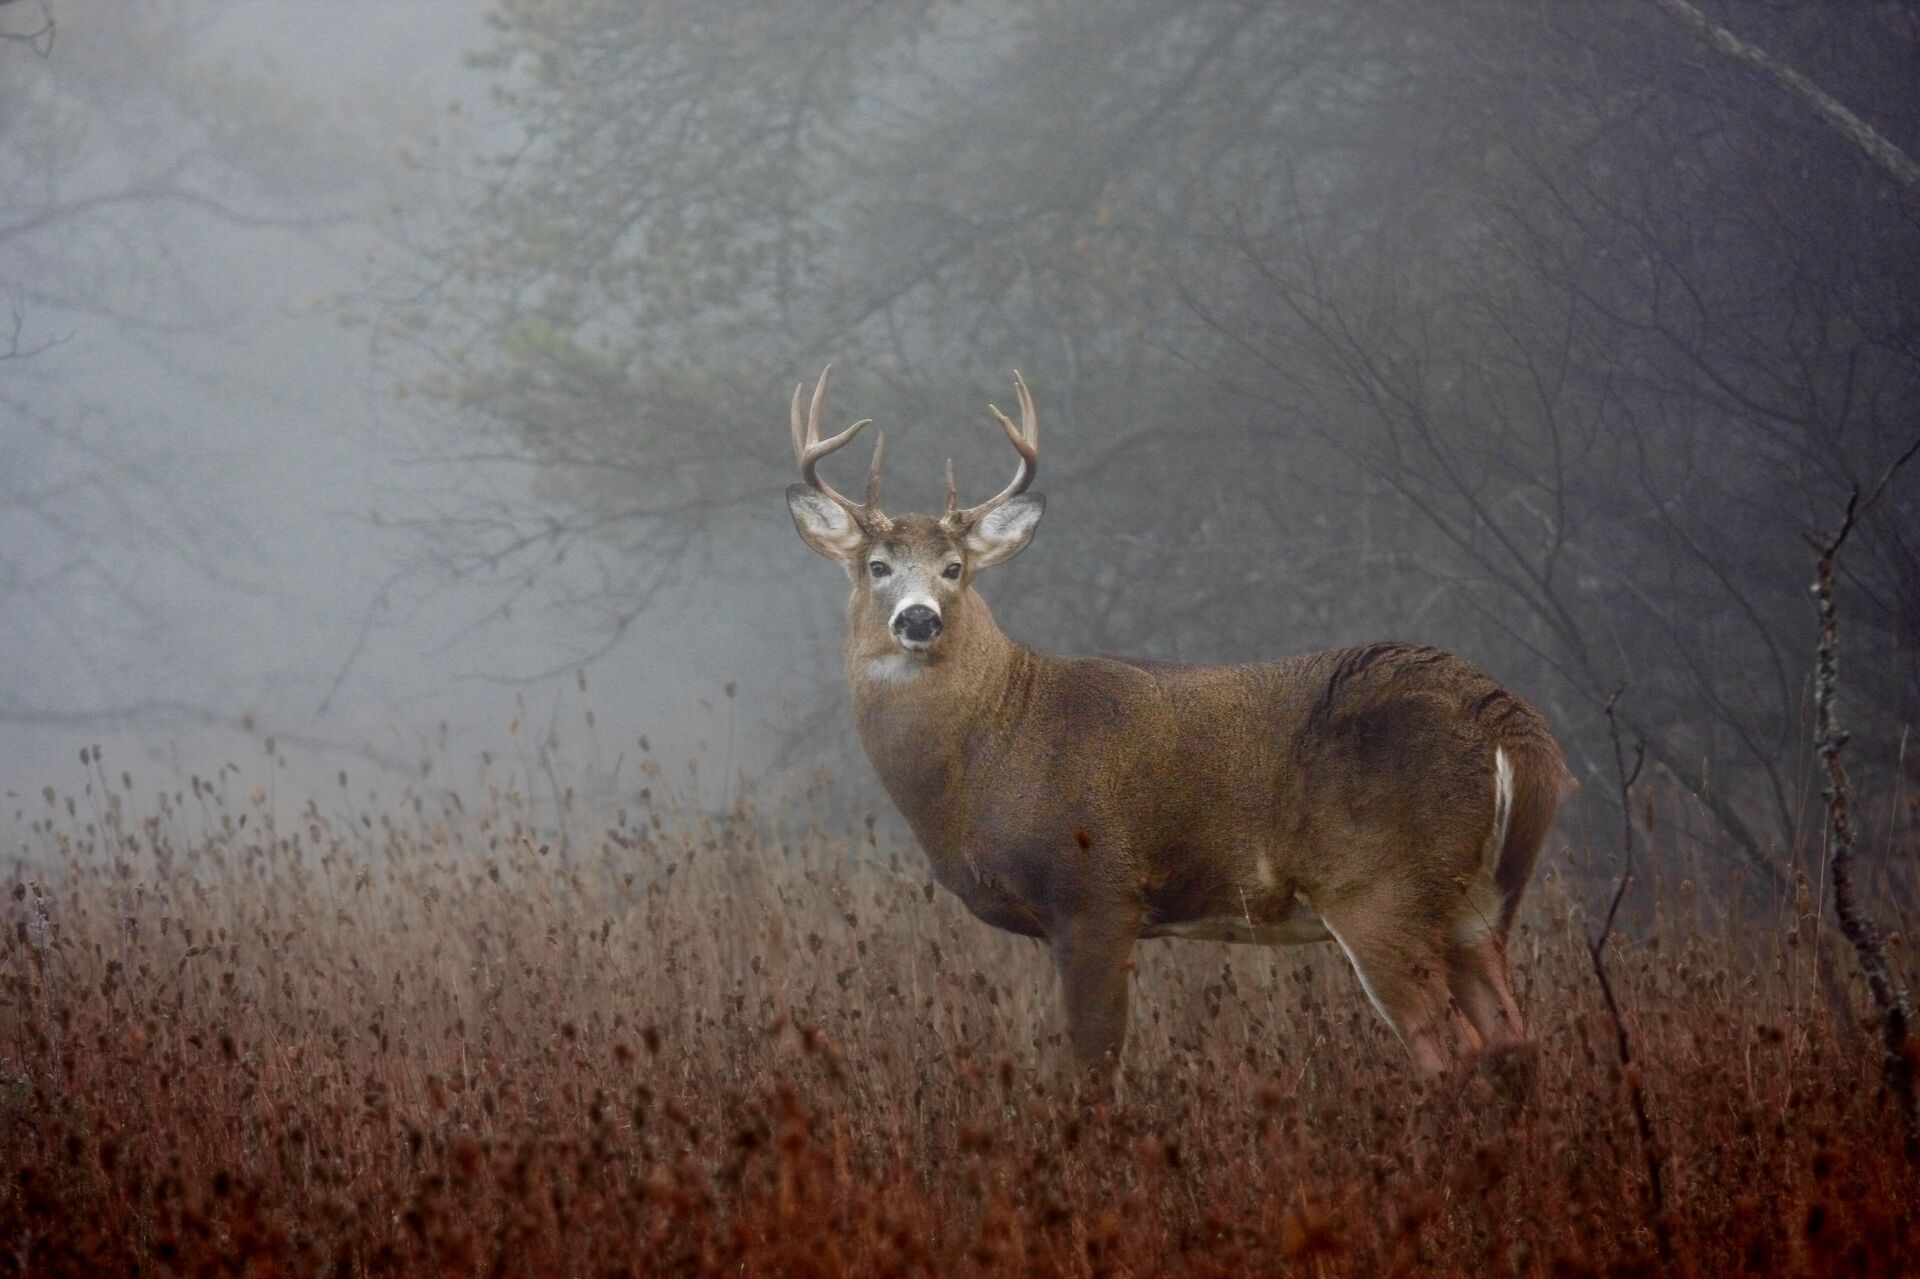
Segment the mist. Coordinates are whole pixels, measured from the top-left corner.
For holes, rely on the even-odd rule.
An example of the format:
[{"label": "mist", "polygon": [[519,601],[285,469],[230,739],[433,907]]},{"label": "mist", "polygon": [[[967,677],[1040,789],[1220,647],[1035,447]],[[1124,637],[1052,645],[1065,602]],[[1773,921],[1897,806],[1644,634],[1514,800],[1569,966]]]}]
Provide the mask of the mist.
[{"label": "mist", "polygon": [[[839,658],[845,579],[795,542],[779,494],[793,478],[783,417],[792,386],[834,363],[833,412],[889,431],[889,508],[934,509],[949,456],[971,501],[1002,485],[1012,460],[985,410],[1025,372],[1045,419],[1047,518],[1033,550],[982,585],[1014,638],[1042,649],[1228,663],[1396,636],[1458,650],[1543,708],[1601,809],[1613,788],[1602,707],[1611,695],[1714,858],[1783,879],[1813,845],[1808,547],[1910,444],[1917,387],[1914,193],[1898,168],[1918,100],[1909,9],[1724,6],[1753,45],[1833,94],[1894,161],[1809,99],[1650,4],[1573,13],[1470,4],[1444,22],[1420,6],[898,6],[857,16],[832,5],[743,7],[724,20],[687,9],[183,0],[154,7],[11,4],[0,10],[0,317],[13,333],[0,373],[5,689],[0,692],[0,763],[14,812],[91,747],[158,787],[274,747],[314,783],[462,767],[524,733],[541,751],[591,735],[603,765],[640,750],[706,768],[706,802],[830,767],[851,812],[885,807],[851,738]],[[1844,706],[1890,842],[1911,840],[1909,727],[1920,710],[1919,484],[1911,467],[1885,484],[1843,566]]]},{"label": "mist", "polygon": [[979,0],[0,0],[0,1047],[0,1268],[40,1274],[1920,1274],[1920,1114],[1911,1002],[1920,890],[1920,64],[1916,0]]},{"label": "mist", "polygon": [[578,724],[589,699],[605,732],[630,747],[643,731],[667,758],[691,756],[724,731],[725,685],[738,680],[773,707],[782,690],[764,671],[765,630],[694,621],[716,596],[691,579],[592,671],[592,699],[579,695],[580,658],[601,645],[592,620],[539,607],[502,612],[504,590],[421,569],[420,548],[391,527],[430,506],[498,500],[532,512],[541,499],[525,475],[463,476],[459,430],[408,413],[344,308],[370,286],[405,212],[465,195],[462,179],[421,159],[455,151],[470,162],[512,140],[512,122],[486,115],[488,80],[462,57],[489,40],[480,8],[467,4],[168,4],[137,12],[73,5],[0,14],[25,42],[3,44],[6,225],[0,260],[12,344],[3,379],[6,692],[0,695],[0,772],[11,802],[72,778],[78,750],[97,744],[114,767],[161,789],[239,759],[253,772],[268,741],[296,763],[287,785],[331,783],[337,767],[374,782],[505,745],[516,722],[533,738]]}]

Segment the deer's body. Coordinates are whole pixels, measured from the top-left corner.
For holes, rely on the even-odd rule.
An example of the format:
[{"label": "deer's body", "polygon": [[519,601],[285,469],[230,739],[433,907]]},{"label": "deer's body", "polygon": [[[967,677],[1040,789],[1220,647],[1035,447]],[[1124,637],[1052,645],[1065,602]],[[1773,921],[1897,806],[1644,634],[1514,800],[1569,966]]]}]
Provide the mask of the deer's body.
[{"label": "deer's body", "polygon": [[[1505,937],[1558,800],[1564,772],[1553,736],[1536,712],[1462,659],[1431,648],[1389,642],[1236,667],[1040,654],[1008,639],[971,585],[972,569],[1006,558],[1026,544],[1039,508],[1014,487],[986,507],[934,518],[878,515],[876,465],[868,507],[841,502],[861,531],[834,534],[796,506],[802,534],[815,544],[841,536],[854,580],[845,657],[859,737],[883,784],[928,854],[937,880],[987,924],[1049,941],[1062,978],[1075,1052],[1088,1063],[1112,1060],[1125,1034],[1127,973],[1137,939],[1173,937],[1274,944],[1335,940],[1353,963],[1370,998],[1427,1069],[1481,1044],[1517,1041],[1523,1028],[1508,985]],[[1023,384],[1028,446],[1038,448]],[[789,497],[811,507],[812,495],[795,485]],[[1003,503],[1025,515],[992,517]]]}]

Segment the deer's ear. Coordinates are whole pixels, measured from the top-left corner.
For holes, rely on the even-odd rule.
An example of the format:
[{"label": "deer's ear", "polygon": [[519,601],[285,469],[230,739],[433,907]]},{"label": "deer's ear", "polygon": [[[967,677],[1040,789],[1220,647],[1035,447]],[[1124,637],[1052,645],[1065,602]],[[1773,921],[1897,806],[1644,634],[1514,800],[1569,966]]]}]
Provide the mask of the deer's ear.
[{"label": "deer's ear", "polygon": [[865,540],[865,533],[846,510],[805,483],[794,483],[786,489],[787,503],[798,534],[805,543],[821,555],[843,561],[855,553]]},{"label": "deer's ear", "polygon": [[1044,510],[1045,498],[1037,494],[1024,494],[1012,498],[987,513],[966,533],[965,542],[976,569],[1001,564],[1016,555],[1030,543]]}]

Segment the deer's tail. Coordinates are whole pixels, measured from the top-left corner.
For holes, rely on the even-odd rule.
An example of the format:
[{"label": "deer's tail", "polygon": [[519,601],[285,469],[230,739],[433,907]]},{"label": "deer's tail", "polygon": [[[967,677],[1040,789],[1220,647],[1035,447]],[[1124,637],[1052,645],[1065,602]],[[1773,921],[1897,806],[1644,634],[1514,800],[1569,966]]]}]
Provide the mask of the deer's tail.
[{"label": "deer's tail", "polygon": [[1512,727],[1497,744],[1494,756],[1496,802],[1493,865],[1493,878],[1500,895],[1497,935],[1504,939],[1510,929],[1569,778],[1559,746],[1544,722],[1530,713],[1525,724]]}]

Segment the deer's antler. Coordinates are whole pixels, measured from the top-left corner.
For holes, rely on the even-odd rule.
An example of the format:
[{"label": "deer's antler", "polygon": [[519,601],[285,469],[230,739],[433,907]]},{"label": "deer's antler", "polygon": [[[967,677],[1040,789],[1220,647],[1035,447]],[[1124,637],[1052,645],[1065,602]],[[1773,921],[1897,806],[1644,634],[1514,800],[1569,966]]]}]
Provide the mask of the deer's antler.
[{"label": "deer's antler", "polygon": [[883,432],[878,435],[869,470],[865,504],[856,503],[842,495],[818,475],[817,466],[821,459],[845,446],[871,419],[860,419],[838,434],[824,440],[820,439],[820,428],[831,371],[829,364],[820,376],[804,419],[802,415],[803,383],[796,385],[791,405],[791,431],[794,454],[804,482],[841,507],[858,523],[866,527],[886,519],[879,506],[885,439]]},{"label": "deer's antler", "polygon": [[1030,487],[1037,472],[1039,447],[1037,413],[1032,396],[1020,373],[1015,369],[1014,378],[1022,421],[1018,427],[993,404],[988,407],[1021,459],[1013,481],[1001,493],[981,504],[962,510],[957,508],[957,493],[951,460],[947,468],[947,498],[946,521],[957,526],[968,526],[1012,498],[1023,493]]}]

